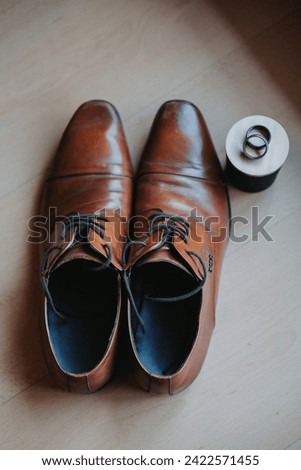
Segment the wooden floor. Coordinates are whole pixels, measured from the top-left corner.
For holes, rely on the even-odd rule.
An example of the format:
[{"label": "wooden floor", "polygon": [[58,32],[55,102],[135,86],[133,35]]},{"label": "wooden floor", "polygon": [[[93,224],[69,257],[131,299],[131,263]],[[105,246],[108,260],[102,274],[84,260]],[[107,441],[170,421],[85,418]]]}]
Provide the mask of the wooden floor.
[{"label": "wooden floor", "polygon": [[[301,449],[301,243],[301,131],[301,21],[299,1],[267,0],[72,0],[0,0],[0,54],[1,76],[0,136],[1,146],[1,208],[0,413],[0,448],[8,449]],[[45,174],[63,130],[72,114],[81,103],[92,98],[107,99],[116,105],[123,119],[133,160],[136,164],[154,116],[161,103],[171,98],[187,99],[199,106],[206,119],[221,160],[225,160],[224,144],[227,133],[234,122],[249,114],[265,114],[279,121],[288,131],[291,147],[289,157],[273,186],[263,193],[249,194],[230,188],[233,215],[251,216],[251,206],[259,206],[260,216],[274,215],[267,227],[275,242],[266,242],[261,236],[258,242],[230,243],[224,264],[217,311],[217,325],[203,370],[192,386],[174,397],[150,395],[134,386],[125,366],[105,388],[93,395],[70,394],[58,388],[47,373],[41,354],[38,324],[40,293],[36,246],[26,243],[28,218],[36,214]],[[241,224],[236,233],[243,233]]]}]

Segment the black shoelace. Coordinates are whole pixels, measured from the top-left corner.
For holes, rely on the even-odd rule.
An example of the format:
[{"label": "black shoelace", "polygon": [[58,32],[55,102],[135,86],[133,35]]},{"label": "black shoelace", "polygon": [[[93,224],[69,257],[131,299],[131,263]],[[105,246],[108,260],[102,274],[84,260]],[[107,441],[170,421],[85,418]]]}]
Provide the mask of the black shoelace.
[{"label": "black shoelace", "polygon": [[[169,245],[170,249],[174,249],[175,236],[179,236],[187,245],[187,238],[189,234],[190,225],[183,217],[156,211],[149,217],[150,229],[147,235],[147,239],[150,239],[154,233],[161,231],[161,238],[159,241],[147,254],[149,254],[159,249],[165,245]],[[198,259],[203,269],[203,277],[196,288],[185,294],[179,296],[169,297],[158,297],[146,296],[145,299],[162,302],[172,302],[184,300],[191,297],[200,291],[203,287],[206,281],[207,269],[201,256],[197,253],[190,250],[186,250],[187,254]],[[131,288],[130,281],[130,269],[128,272],[124,270],[123,275],[124,282],[130,303],[133,311],[145,334],[145,326],[137,307],[135,301]],[[134,245],[138,245],[147,246],[147,241],[129,240],[125,246],[123,253],[123,265],[125,268],[129,249]]]},{"label": "black shoelace", "polygon": [[[57,221],[63,222],[63,226],[59,239],[64,240],[68,232],[73,228],[75,229],[75,235],[69,246],[67,247],[66,252],[78,245],[87,242],[87,237],[90,229],[94,230],[102,239],[104,236],[105,224],[108,220],[105,216],[93,214],[85,214],[73,213]],[[41,278],[45,293],[46,296],[53,310],[62,320],[67,321],[66,316],[61,312],[59,312],[55,306],[48,286],[49,282],[50,271],[46,269],[49,257],[52,252],[56,250],[61,250],[65,245],[58,243],[57,244],[49,246],[44,255],[41,266]],[[91,268],[96,271],[100,271],[108,267],[112,260],[112,248],[106,243],[104,247],[107,253],[107,259],[102,265]]]}]

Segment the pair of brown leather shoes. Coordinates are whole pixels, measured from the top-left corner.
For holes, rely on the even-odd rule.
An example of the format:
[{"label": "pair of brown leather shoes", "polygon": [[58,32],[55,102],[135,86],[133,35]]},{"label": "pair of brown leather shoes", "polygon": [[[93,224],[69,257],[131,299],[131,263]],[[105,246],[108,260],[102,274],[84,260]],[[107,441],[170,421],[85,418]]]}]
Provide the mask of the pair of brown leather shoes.
[{"label": "pair of brown leather shoes", "polygon": [[69,390],[92,392],[103,386],[110,378],[116,365],[122,315],[127,309],[127,322],[135,376],[145,390],[172,394],[185,388],[196,378],[206,355],[215,320],[215,306],[222,260],[227,242],[226,230],[229,218],[228,195],[219,162],[202,115],[193,104],[183,101],[171,101],[164,104],[158,112],[143,154],[135,184],[134,210],[132,212],[133,173],[125,136],[119,115],[112,105],[103,101],[90,101],[80,107],[71,120],[63,136],[44,192],[42,212],[49,220],[49,233],[41,251],[42,278],[45,294],[45,305],[42,323],[42,337],[46,361],[52,374],[60,385]]}]

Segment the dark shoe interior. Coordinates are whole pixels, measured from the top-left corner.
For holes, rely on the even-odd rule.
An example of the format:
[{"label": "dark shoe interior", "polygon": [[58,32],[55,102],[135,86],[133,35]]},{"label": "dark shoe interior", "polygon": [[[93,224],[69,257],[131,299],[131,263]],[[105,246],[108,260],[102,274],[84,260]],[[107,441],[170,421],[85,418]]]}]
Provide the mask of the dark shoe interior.
[{"label": "dark shoe interior", "polygon": [[56,309],[66,318],[61,320],[48,301],[48,324],[51,342],[57,359],[62,369],[70,373],[78,374],[90,371],[100,362],[106,351],[116,318],[118,294],[117,287],[117,273],[109,268],[99,271],[95,269],[97,265],[91,261],[77,259],[66,263],[54,270],[50,277],[49,289]]},{"label": "dark shoe interior", "polygon": [[135,314],[131,312],[131,325],[137,353],[142,364],[149,372],[161,376],[172,375],[181,367],[191,350],[197,333],[201,300],[201,291],[184,300],[174,300],[170,302],[162,302],[162,300],[152,300],[147,297],[175,297],[190,292],[197,287],[198,283],[193,276],[173,264],[164,262],[156,262],[146,264],[133,270],[131,277],[131,286],[135,302],[144,324],[144,332]]}]

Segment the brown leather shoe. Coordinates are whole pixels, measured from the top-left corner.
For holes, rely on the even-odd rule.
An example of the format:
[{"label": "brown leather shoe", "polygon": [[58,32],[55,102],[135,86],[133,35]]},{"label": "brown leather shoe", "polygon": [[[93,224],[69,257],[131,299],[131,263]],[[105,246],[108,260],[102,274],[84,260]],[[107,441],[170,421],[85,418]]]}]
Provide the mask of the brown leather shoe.
[{"label": "brown leather shoe", "polygon": [[53,376],[63,388],[84,392],[94,392],[108,381],[114,369],[120,321],[121,301],[121,258],[127,231],[126,223],[131,211],[132,187],[132,168],[120,116],[112,105],[103,101],[90,101],[81,106],[70,121],[60,143],[51,173],[45,188],[41,212],[50,219],[50,231],[42,253],[42,279],[45,290],[45,309],[42,321],[42,336],[46,362]]},{"label": "brown leather shoe", "polygon": [[136,377],[141,386],[149,391],[173,394],[187,387],[197,376],[205,358],[215,321],[215,308],[222,261],[228,238],[227,228],[229,219],[228,195],[221,168],[204,120],[198,109],[187,101],[170,101],[163,105],[157,115],[144,151],[137,178],[135,212],[137,218],[133,226],[133,235],[125,250],[126,271],[124,277],[128,295],[128,324]]}]

